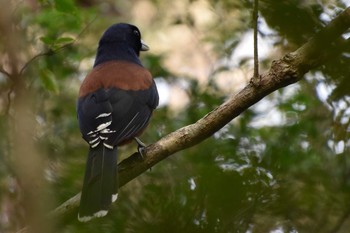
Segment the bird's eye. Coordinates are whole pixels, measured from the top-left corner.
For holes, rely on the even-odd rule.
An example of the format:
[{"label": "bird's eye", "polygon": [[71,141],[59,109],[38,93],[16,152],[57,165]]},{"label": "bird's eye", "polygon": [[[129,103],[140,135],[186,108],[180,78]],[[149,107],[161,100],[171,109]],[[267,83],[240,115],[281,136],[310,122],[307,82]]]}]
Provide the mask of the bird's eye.
[{"label": "bird's eye", "polygon": [[134,30],[133,33],[138,36],[140,36],[140,34],[138,30]]}]

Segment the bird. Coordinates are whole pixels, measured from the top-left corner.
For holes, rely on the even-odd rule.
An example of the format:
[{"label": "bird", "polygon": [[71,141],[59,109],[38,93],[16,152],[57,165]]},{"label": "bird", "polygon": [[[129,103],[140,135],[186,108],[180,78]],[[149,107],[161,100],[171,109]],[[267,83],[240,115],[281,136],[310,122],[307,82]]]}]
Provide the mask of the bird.
[{"label": "bird", "polygon": [[151,74],[142,64],[139,57],[141,51],[146,51],[150,49],[141,38],[140,30],[136,26],[126,23],[117,23],[109,27],[102,35],[99,41],[93,69],[87,74],[80,87],[77,104],[77,117],[82,138],[89,144],[89,149],[87,159],[78,215],[78,221],[86,222],[94,218],[106,216],[111,205],[118,198],[118,182],[117,161],[118,147],[136,140],[139,152],[142,153],[142,149],[145,145],[138,139],[148,125],[153,112],[157,108],[159,101],[158,91],[154,80]]}]

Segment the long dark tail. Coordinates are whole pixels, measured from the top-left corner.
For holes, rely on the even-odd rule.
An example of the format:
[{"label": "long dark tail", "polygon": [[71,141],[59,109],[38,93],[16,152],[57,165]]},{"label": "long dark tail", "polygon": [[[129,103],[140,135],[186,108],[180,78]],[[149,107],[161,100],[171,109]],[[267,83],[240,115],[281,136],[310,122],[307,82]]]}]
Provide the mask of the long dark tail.
[{"label": "long dark tail", "polygon": [[117,198],[118,187],[117,170],[117,147],[110,149],[106,147],[101,143],[97,147],[93,148],[90,147],[87,160],[84,180],[81,197],[79,213],[78,217],[79,221],[85,222],[97,217],[102,217],[106,215],[112,202],[114,202]]}]

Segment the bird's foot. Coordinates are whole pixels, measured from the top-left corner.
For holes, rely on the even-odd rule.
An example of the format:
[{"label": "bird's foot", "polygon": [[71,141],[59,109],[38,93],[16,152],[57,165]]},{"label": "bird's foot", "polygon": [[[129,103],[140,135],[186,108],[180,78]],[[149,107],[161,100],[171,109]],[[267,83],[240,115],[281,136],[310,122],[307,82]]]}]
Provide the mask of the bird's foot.
[{"label": "bird's foot", "polygon": [[[143,160],[144,158],[144,148],[147,146],[138,138],[136,137],[134,138],[138,145],[138,149],[137,149]],[[153,168],[149,168],[150,172],[152,169]]]},{"label": "bird's foot", "polygon": [[134,138],[137,144],[138,144],[138,148],[137,149],[143,160],[144,158],[144,148],[147,146],[138,138],[136,137]]}]

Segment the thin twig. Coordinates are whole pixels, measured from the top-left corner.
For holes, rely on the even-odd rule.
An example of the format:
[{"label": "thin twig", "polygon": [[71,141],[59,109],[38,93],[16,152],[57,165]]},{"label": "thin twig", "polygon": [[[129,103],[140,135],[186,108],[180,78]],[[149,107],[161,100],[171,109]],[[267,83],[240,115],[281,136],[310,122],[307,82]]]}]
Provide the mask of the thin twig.
[{"label": "thin twig", "polygon": [[9,91],[8,90],[7,96],[8,102],[7,102],[5,111],[6,115],[9,115],[11,103],[12,102],[11,97],[12,94],[14,90],[15,85],[14,84],[13,82],[12,84]]},{"label": "thin twig", "polygon": [[48,51],[39,53],[40,54],[37,54],[34,56],[28,61],[24,64],[19,73],[19,74],[21,77],[23,73],[28,66],[35,60],[40,57],[45,56],[51,55],[55,52],[53,50],[49,49]]},{"label": "thin twig", "polygon": [[259,0],[254,0],[253,20],[254,36],[254,73],[253,75],[254,79],[258,80],[259,74],[259,67],[258,48],[258,4]]}]

